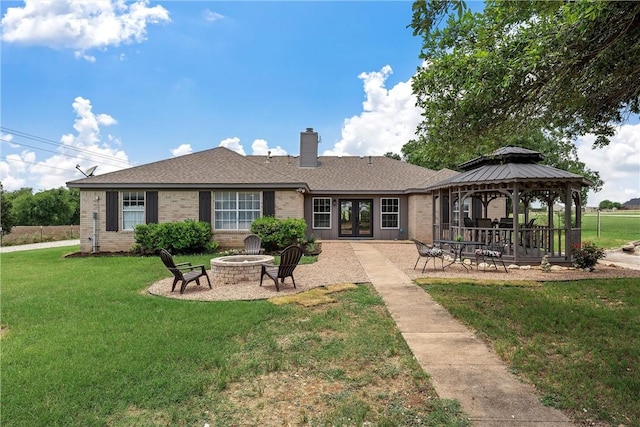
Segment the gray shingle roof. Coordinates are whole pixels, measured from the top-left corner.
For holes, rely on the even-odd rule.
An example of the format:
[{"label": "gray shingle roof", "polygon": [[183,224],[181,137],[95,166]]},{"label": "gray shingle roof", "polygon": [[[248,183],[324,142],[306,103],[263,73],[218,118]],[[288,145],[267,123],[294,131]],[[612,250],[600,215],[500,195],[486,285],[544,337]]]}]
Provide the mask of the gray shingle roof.
[{"label": "gray shingle roof", "polygon": [[243,156],[224,147],[216,148],[113,172],[72,181],[67,183],[68,187],[91,188],[253,188],[306,188],[314,192],[353,193],[357,192],[364,193],[404,192],[408,190],[423,191],[427,182],[432,182],[435,176],[445,177],[447,172],[438,172],[382,156],[362,157],[320,157],[318,168],[299,168],[299,157],[285,156]]},{"label": "gray shingle roof", "polygon": [[126,188],[142,187],[149,188],[169,187],[173,188],[222,187],[269,187],[270,183],[278,183],[280,187],[299,187],[304,184],[274,169],[255,162],[246,157],[224,147],[218,147],[212,149],[134,167],[114,172],[73,181],[67,183],[69,187],[92,188],[121,187]]},{"label": "gray shingle roof", "polygon": [[[320,156],[318,168],[299,168],[299,157],[271,157],[270,164],[286,175],[293,176],[298,180],[306,182],[312,192],[347,192],[351,193],[356,192],[378,193],[383,192],[403,192],[409,189],[417,189],[424,190],[424,183],[438,172],[382,156],[366,156],[362,157],[352,156],[339,157],[335,156]],[[266,156],[254,156],[260,162],[267,162]]]}]

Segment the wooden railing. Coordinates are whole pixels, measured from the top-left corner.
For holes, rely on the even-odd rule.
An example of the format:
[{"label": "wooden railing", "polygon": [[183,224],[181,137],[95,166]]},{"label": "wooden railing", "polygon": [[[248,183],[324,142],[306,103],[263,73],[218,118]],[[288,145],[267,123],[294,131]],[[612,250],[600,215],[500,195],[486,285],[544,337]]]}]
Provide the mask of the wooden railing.
[{"label": "wooden railing", "polygon": [[[546,254],[549,258],[564,259],[571,248],[565,248],[565,240],[566,234],[564,228],[552,228],[545,226],[522,227],[518,229],[517,237],[513,228],[488,228],[455,226],[451,227],[447,224],[434,224],[434,240],[440,239],[453,240],[460,235],[464,241],[482,242],[485,246],[493,246],[500,247],[505,257],[515,257],[516,251],[519,259],[529,258],[540,259]],[[580,234],[580,228],[575,228],[570,231],[574,242]],[[474,249],[471,244],[463,253],[469,255]]]}]

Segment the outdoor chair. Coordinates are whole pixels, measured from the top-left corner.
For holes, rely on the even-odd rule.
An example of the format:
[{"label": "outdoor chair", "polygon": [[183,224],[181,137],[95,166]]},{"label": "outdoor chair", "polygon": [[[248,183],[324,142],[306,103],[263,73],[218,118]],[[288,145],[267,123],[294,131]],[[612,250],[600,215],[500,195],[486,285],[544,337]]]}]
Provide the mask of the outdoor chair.
[{"label": "outdoor chair", "polygon": [[475,222],[470,217],[465,215],[463,218],[464,227],[468,229],[467,232],[469,241],[470,240],[474,240],[474,230],[476,226]]},{"label": "outdoor chair", "polygon": [[264,252],[261,246],[262,242],[260,237],[254,234],[250,234],[244,238],[244,253],[248,255],[258,255]]},{"label": "outdoor chair", "polygon": [[160,252],[160,256],[164,264],[171,272],[174,276],[172,291],[173,292],[178,282],[181,282],[180,294],[183,293],[188,283],[195,281],[198,286],[200,286],[200,277],[206,277],[210,290],[212,287],[204,265],[193,265],[189,262],[175,263],[171,254],[167,250],[163,249]]},{"label": "outdoor chair", "polygon": [[536,218],[532,218],[525,224],[520,226],[524,229],[520,233],[521,236],[520,241],[520,246],[522,246],[527,255],[527,248],[537,247],[536,246],[534,239],[533,229]]},{"label": "outdoor chair", "polygon": [[486,248],[476,249],[475,252],[476,261],[476,265],[479,269],[480,261],[481,258],[484,265],[483,271],[486,271],[486,266],[488,265],[488,261],[491,261],[497,272],[498,266],[497,268],[496,260],[500,262],[507,273],[509,272],[506,266],[502,257],[502,247],[503,247],[501,242],[497,242],[490,245]]},{"label": "outdoor chair", "polygon": [[489,218],[478,218],[476,222],[477,222],[477,226],[481,231],[481,240],[486,242],[492,240],[493,236],[492,230],[493,226],[492,220]]},{"label": "outdoor chair", "polygon": [[297,266],[303,254],[301,247],[292,244],[283,250],[280,255],[280,264],[276,265],[267,263],[261,264],[261,269],[260,286],[262,286],[264,276],[266,275],[273,280],[277,290],[279,293],[279,288],[278,281],[283,284],[286,277],[291,277],[293,283],[293,287],[296,288],[295,280],[293,274],[293,272]]},{"label": "outdoor chair", "polygon": [[422,269],[422,273],[424,273],[427,264],[430,259],[433,259],[434,269],[436,268],[436,258],[441,258],[441,264],[443,271],[444,269],[444,254],[441,248],[435,246],[428,245],[418,240],[411,238],[410,240],[414,242],[416,246],[419,255],[413,269],[417,267],[418,263],[422,257],[426,258],[425,263]]}]

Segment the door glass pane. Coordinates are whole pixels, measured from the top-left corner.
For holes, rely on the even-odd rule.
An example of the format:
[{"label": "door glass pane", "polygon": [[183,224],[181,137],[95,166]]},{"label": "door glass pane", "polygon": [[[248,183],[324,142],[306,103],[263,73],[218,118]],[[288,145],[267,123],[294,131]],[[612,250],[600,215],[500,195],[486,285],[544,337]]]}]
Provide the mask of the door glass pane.
[{"label": "door glass pane", "polygon": [[353,228],[352,205],[352,201],[340,201],[340,235],[353,235]]},{"label": "door glass pane", "polygon": [[359,201],[358,204],[358,234],[361,236],[372,236],[372,203],[368,201]]}]

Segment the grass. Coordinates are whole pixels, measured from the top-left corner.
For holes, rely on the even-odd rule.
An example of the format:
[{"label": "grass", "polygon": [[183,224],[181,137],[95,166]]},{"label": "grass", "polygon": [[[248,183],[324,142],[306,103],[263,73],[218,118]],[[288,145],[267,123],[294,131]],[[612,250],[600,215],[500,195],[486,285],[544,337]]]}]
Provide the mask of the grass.
[{"label": "grass", "polygon": [[598,217],[596,213],[592,213],[584,214],[582,218],[582,241],[590,241],[601,247],[610,249],[614,248],[618,248],[631,241],[640,240],[640,212],[636,211],[620,211],[616,212],[600,212],[600,236],[598,237],[597,227]]},{"label": "grass", "polygon": [[480,287],[474,282],[454,281],[444,284],[423,284],[427,292],[450,312],[491,343],[496,352],[508,363],[513,371],[527,377],[543,395],[542,402],[573,413],[574,419],[589,425],[592,421],[605,422],[611,425],[640,426],[640,308],[640,283],[635,279],[602,279],[538,284],[534,286],[512,286],[507,283],[487,283]]},{"label": "grass", "polygon": [[[613,212],[600,212],[600,237],[597,230],[598,216],[595,212],[582,213],[582,219],[581,236],[583,241],[590,241],[600,247],[607,249],[619,248],[629,242],[633,241],[640,240],[640,211],[635,211],[622,210]],[[542,214],[532,214],[531,217],[537,217],[536,224],[547,224],[547,220],[546,213]],[[557,217],[559,223],[562,220]]]},{"label": "grass", "polygon": [[[150,296],[144,290],[152,283],[169,275],[156,257],[113,257],[61,258],[74,247],[2,254],[2,297],[1,422],[3,426],[66,425],[98,426],[163,425],[191,426],[266,425],[348,426],[369,424],[379,426],[418,425],[464,426],[468,424],[455,402],[438,399],[426,374],[418,366],[379,297],[366,284],[332,293],[333,303],[307,307],[296,304],[275,305],[267,301],[209,302],[183,301]],[[176,257],[176,261],[209,262],[206,256]]]}]

